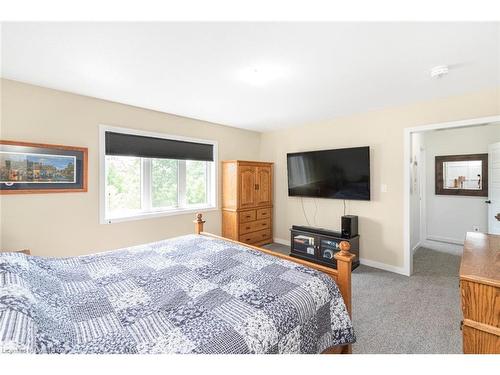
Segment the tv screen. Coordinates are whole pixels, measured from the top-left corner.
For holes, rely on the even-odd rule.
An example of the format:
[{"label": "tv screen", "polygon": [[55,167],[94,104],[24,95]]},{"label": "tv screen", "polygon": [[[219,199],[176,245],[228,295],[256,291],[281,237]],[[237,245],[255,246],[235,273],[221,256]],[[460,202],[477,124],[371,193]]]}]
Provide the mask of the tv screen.
[{"label": "tv screen", "polygon": [[370,159],[369,146],[352,148],[325,150],[287,154],[288,188],[289,196],[317,197],[353,200],[370,200]]}]

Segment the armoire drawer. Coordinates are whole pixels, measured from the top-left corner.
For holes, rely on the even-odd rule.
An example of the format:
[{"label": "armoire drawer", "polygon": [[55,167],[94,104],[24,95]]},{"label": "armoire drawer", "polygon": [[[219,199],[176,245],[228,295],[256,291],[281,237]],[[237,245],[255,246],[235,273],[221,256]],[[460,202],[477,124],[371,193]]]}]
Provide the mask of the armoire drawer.
[{"label": "armoire drawer", "polygon": [[271,236],[271,230],[269,229],[264,229],[266,230],[262,230],[255,232],[249,233],[244,235],[240,235],[239,240],[241,242],[247,243],[250,244],[259,242],[270,238]]},{"label": "armoire drawer", "polygon": [[267,229],[271,227],[271,220],[269,219],[261,219],[263,220],[258,220],[251,222],[240,224],[239,232],[240,234],[241,235],[253,232],[260,230]]},{"label": "armoire drawer", "polygon": [[239,222],[242,223],[244,223],[256,220],[256,212],[255,210],[252,210],[248,211],[244,211],[240,212],[239,218]]},{"label": "armoire drawer", "polygon": [[261,209],[257,209],[256,212],[256,218],[257,220],[270,218],[271,216],[271,208],[265,208]]}]

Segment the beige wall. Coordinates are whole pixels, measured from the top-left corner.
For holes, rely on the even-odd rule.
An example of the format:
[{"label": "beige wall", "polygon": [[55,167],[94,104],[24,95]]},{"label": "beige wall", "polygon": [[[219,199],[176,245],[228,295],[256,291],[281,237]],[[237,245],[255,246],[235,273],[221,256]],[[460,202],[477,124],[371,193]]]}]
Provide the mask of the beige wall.
[{"label": "beige wall", "polygon": [[[98,169],[98,125],[103,124],[217,140],[219,144],[219,160],[230,159],[266,160],[275,162],[275,215],[274,238],[289,239],[289,227],[293,224],[305,224],[299,198],[288,198],[286,175],[286,153],[296,151],[369,145],[372,151],[372,200],[368,202],[347,201],[347,213],[360,215],[361,249],[362,258],[399,267],[403,266],[403,128],[432,123],[500,114],[500,97],[498,89],[348,117],[326,122],[261,134],[129,106],[10,81],[2,80],[0,138],[6,139],[89,147],[89,193],[0,196],[1,247],[13,249],[28,247],[37,255],[61,256],[82,254],[132,245],[192,232],[191,214],[103,225],[99,224]],[[324,199],[304,199],[305,208],[312,225],[335,229],[339,229],[342,210],[342,201]],[[208,231],[220,234],[220,212],[206,213]],[[380,193],[380,184],[387,184],[388,193]],[[315,202],[319,208],[314,220]]]},{"label": "beige wall", "polygon": [[[292,224],[306,224],[299,198],[287,196],[286,152],[358,146],[371,146],[371,178],[372,200],[368,202],[358,201],[347,201],[347,213],[359,215],[361,240],[361,258],[397,267],[403,267],[404,258],[403,233],[403,128],[435,123],[500,114],[500,92],[499,88],[466,95],[420,103],[409,106],[372,112],[274,132],[264,133],[261,140],[261,160],[275,161],[275,216],[274,237],[287,240],[289,236],[289,229]],[[312,225],[339,230],[343,208],[341,200],[303,198],[306,212]],[[387,184],[387,193],[381,193],[381,184]],[[316,203],[318,208],[315,222],[313,222]]]},{"label": "beige wall", "polygon": [[[29,248],[37,255],[65,256],[82,254],[132,245],[193,232],[192,214],[134,221],[112,224],[99,224],[98,151],[98,125],[103,124],[215,140],[219,141],[219,160],[240,158],[258,159],[260,137],[259,133],[228,127],[110,102],[29,85],[3,79],[2,85],[0,138],[4,139],[89,147],[89,185],[87,193],[36,194],[0,196],[1,221],[1,248],[6,249]],[[220,211],[206,213],[206,230],[220,234]]]}]

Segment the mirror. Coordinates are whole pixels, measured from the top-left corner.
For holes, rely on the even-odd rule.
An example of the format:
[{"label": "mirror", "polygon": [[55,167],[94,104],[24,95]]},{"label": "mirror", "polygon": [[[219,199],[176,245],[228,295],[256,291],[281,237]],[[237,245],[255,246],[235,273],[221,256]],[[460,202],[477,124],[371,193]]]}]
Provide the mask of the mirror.
[{"label": "mirror", "polygon": [[471,155],[435,156],[435,174],[436,180],[435,193],[438,195],[452,195],[475,196],[487,196],[488,184],[488,178],[487,174],[488,170],[488,154],[475,154]]},{"label": "mirror", "polygon": [[477,190],[481,190],[482,180],[482,161],[478,160],[471,160],[469,161],[452,161],[443,163],[443,183],[445,189],[458,189]]}]

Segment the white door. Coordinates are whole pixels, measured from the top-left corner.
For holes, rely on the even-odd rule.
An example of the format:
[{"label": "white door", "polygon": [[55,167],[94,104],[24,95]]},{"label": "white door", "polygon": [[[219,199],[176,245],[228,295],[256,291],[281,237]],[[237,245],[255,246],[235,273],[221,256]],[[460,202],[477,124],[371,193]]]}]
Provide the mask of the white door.
[{"label": "white door", "polygon": [[500,143],[496,143],[489,145],[488,152],[488,229],[489,234],[500,234],[500,220],[496,218],[497,214],[500,219]]}]

